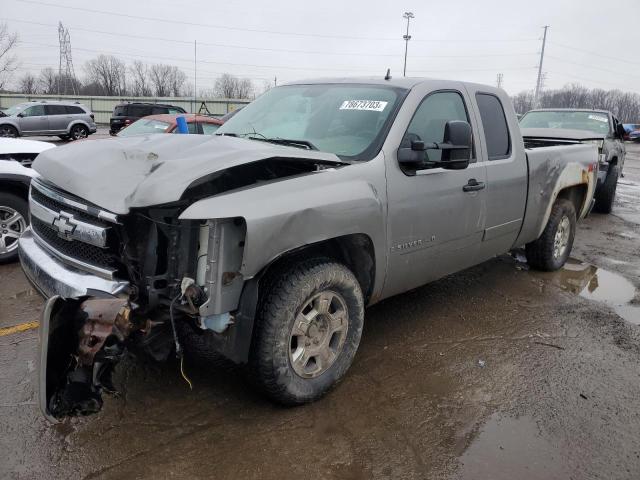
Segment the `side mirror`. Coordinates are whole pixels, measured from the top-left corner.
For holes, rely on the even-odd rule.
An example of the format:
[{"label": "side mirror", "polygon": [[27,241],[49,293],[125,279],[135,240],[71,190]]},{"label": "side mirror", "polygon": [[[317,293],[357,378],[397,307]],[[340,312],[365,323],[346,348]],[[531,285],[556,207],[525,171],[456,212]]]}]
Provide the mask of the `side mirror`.
[{"label": "side mirror", "polygon": [[617,129],[616,136],[621,139],[623,139],[624,138],[626,134],[626,130],[625,130],[623,125],[618,123],[617,125]]},{"label": "side mirror", "polygon": [[[468,122],[453,120],[445,124],[442,143],[426,143],[421,140],[412,140],[409,147],[401,147],[398,151],[398,162],[401,164],[413,169],[440,167],[446,169],[463,169],[467,168],[470,160],[472,148],[472,134],[471,127]],[[442,150],[441,161],[430,161],[425,159],[424,151],[429,150]]]},{"label": "side mirror", "polygon": [[441,159],[439,166],[446,169],[464,169],[468,167],[471,155],[472,147],[472,132],[470,124],[465,121],[454,120],[446,122],[444,132],[443,143],[437,145],[443,150]]},{"label": "side mirror", "polygon": [[17,117],[23,118],[24,116],[24,114],[23,113],[19,113],[18,112]]}]

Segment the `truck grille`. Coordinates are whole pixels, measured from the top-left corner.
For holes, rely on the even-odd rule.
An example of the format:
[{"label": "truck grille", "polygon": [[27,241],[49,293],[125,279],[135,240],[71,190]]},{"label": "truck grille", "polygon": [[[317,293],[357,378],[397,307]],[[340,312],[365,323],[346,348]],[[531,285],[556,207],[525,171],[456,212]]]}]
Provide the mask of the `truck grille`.
[{"label": "truck grille", "polygon": [[37,180],[33,180],[30,192],[31,227],[39,244],[52,255],[62,262],[82,270],[107,278],[112,279],[122,267],[119,257],[118,241],[115,230],[118,226],[104,218],[116,220],[115,215],[84,203]]}]

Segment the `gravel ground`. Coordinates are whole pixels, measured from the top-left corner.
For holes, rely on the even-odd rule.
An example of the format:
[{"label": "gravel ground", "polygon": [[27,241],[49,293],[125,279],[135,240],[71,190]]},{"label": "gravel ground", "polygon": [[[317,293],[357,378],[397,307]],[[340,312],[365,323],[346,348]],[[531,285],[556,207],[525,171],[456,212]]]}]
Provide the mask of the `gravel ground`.
[{"label": "gravel ground", "polygon": [[[185,365],[194,385],[192,392],[181,379],[176,363],[124,362],[115,377],[122,394],[106,400],[104,411],[93,417],[68,420],[54,427],[44,422],[35,403],[37,332],[33,330],[0,337],[0,452],[0,478],[97,478],[336,479],[401,478],[406,479],[640,479],[640,272],[640,146],[628,145],[629,152],[613,215],[592,215],[579,227],[571,264],[556,274],[535,272],[507,255],[369,308],[362,342],[353,367],[339,387],[316,404],[290,409],[278,408],[253,393],[236,368],[223,365]],[[37,320],[43,300],[30,288],[17,265],[0,266],[0,327]]]}]

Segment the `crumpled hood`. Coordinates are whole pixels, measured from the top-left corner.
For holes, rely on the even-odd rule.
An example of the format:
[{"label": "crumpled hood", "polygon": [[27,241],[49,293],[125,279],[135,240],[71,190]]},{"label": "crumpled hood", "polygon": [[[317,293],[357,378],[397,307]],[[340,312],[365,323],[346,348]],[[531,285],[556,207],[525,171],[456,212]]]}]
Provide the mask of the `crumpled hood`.
[{"label": "crumpled hood", "polygon": [[57,187],[114,213],[123,214],[128,212],[130,208],[156,205],[179,200],[188,186],[201,177],[235,166],[274,157],[310,159],[328,162],[343,163],[336,155],[327,153],[269,144],[264,142],[225,136],[162,134],[135,137],[80,141],[41,153],[32,166],[44,179]]},{"label": "crumpled hood", "polygon": [[606,134],[595,133],[587,130],[564,129],[554,128],[521,128],[521,133],[524,138],[529,138],[548,139],[574,141],[577,142],[589,140],[598,140],[606,138]]}]

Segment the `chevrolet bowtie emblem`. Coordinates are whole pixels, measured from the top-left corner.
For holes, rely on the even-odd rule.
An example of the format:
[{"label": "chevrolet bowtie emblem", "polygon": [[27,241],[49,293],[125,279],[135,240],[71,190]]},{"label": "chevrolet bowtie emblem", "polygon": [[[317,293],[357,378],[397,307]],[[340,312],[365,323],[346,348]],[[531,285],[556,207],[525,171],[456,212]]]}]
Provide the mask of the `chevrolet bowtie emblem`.
[{"label": "chevrolet bowtie emblem", "polygon": [[73,220],[72,216],[70,217],[62,214],[53,220],[52,225],[57,231],[58,235],[66,240],[72,240],[72,235],[77,225]]}]

